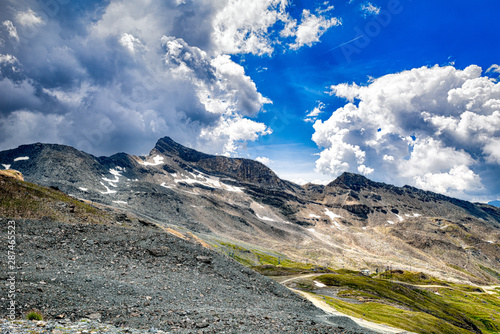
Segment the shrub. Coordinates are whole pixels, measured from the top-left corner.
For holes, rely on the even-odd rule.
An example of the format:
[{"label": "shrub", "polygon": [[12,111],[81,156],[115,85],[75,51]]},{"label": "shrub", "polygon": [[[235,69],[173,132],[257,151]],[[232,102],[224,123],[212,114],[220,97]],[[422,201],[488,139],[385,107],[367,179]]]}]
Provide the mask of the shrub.
[{"label": "shrub", "polygon": [[43,318],[40,312],[35,310],[28,312],[27,317],[28,320],[32,320],[41,321]]}]

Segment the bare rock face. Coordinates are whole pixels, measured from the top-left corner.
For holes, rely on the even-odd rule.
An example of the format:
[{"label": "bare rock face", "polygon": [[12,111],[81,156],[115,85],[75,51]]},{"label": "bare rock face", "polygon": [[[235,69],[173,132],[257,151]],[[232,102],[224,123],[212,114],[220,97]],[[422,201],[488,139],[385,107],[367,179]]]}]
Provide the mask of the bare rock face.
[{"label": "bare rock face", "polygon": [[[267,166],[252,160],[211,155],[182,146],[167,136],[159,140],[148,156],[136,156],[120,153],[107,157],[96,157],[68,146],[36,143],[0,153],[0,164],[21,172],[27,181],[53,187],[79,198],[125,210],[153,220],[158,226],[172,224],[183,227],[200,238],[226,238],[279,251],[299,261],[335,264],[339,266],[352,266],[357,263],[366,263],[373,267],[390,264],[416,268],[437,275],[441,274],[481,282],[499,282],[498,277],[491,273],[500,272],[500,209],[486,204],[472,203],[408,186],[400,187],[373,181],[363,176],[346,172],[325,186],[311,184],[300,186],[280,178]],[[163,251],[149,250],[153,256],[163,257]]]},{"label": "bare rock face", "polygon": [[10,170],[0,170],[0,175],[5,175],[3,176],[9,177],[22,181],[24,181],[24,178],[21,172],[14,170],[8,169]]},{"label": "bare rock face", "polygon": [[285,188],[286,184],[270,169],[261,163],[250,159],[231,158],[206,154],[183,146],[175,142],[170,137],[164,137],[158,141],[150,155],[157,153],[179,158],[187,165],[217,175],[230,177],[243,182],[262,184],[268,187],[279,188]]},{"label": "bare rock face", "polygon": [[361,175],[345,172],[329,184],[328,183],[328,187],[339,187],[353,190],[358,191],[365,188],[372,187],[377,187],[383,185],[372,181]]},{"label": "bare rock face", "polygon": [[348,211],[362,218],[368,218],[368,215],[371,211],[371,209],[367,206],[363,204],[354,204],[350,205],[344,205],[343,208],[344,208]]}]

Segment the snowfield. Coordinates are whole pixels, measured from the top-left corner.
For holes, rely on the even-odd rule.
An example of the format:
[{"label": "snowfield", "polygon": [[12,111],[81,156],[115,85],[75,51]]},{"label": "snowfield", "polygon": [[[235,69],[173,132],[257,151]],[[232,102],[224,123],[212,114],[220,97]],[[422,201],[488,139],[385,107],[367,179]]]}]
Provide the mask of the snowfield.
[{"label": "snowfield", "polygon": [[155,166],[164,164],[164,157],[162,157],[158,155],[156,155],[153,159],[154,162],[153,163],[149,162],[140,162],[141,165],[148,166]]}]

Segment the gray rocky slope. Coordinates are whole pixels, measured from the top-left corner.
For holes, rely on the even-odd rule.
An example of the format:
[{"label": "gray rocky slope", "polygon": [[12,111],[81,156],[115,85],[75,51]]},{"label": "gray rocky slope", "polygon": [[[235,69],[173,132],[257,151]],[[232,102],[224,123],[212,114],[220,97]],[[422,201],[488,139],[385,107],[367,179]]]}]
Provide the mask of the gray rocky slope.
[{"label": "gray rocky slope", "polygon": [[312,185],[300,186],[281,179],[270,169],[256,161],[209,155],[185,147],[166,137],[159,140],[148,156],[140,157],[121,153],[108,157],[95,157],[67,146],[36,143],[0,153],[0,164],[21,171],[27,181],[58,188],[76,197],[117,207],[153,220],[165,226],[179,226],[212,243],[222,240],[247,245],[254,245],[281,253],[295,260],[339,267],[374,269],[389,266],[423,271],[438,277],[484,283],[498,282],[500,267],[500,209],[484,204],[472,203],[409,187],[397,187],[372,181],[360,175],[345,173],[326,186]]},{"label": "gray rocky slope", "polygon": [[[75,224],[61,223],[46,219],[29,220],[21,219],[16,220],[16,297],[16,317],[22,317],[31,309],[38,309],[46,320],[52,320],[51,326],[44,328],[36,328],[39,333],[45,329],[48,334],[58,328],[81,328],[69,322],[84,318],[115,326],[114,332],[122,332],[125,326],[140,332],[161,330],[174,333],[274,333],[278,332],[301,333],[368,333],[347,318],[341,317],[329,317],[311,304],[277,283],[241,265],[222,255],[164,232],[160,229],[142,226],[143,222],[121,215],[121,221],[99,224]],[[6,264],[2,263],[0,279],[5,282],[9,276]],[[11,333],[23,333],[19,326],[6,325],[4,329],[10,328]],[[8,299],[6,288],[0,290],[0,298],[4,305]],[[0,219],[0,227],[6,231],[8,219]],[[0,318],[7,318],[7,308],[0,309]],[[1,234],[0,242],[7,245],[7,234]]]}]

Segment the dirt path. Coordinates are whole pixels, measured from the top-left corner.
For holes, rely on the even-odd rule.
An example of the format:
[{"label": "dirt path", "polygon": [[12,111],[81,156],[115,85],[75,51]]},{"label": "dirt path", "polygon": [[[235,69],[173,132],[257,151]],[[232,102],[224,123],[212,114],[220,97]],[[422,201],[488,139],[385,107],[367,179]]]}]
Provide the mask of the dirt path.
[{"label": "dirt path", "polygon": [[500,285],[497,285],[493,286],[478,286],[482,289],[487,293],[490,294],[495,294],[499,292],[495,289],[499,288],[500,290]]},{"label": "dirt path", "polygon": [[[376,323],[359,318],[347,315],[338,311],[333,307],[325,302],[321,298],[314,294],[298,290],[288,287],[289,289],[302,296],[313,303],[317,307],[321,309],[330,315],[348,317],[359,325],[370,330],[374,331],[378,333],[387,334],[398,334],[406,333],[410,334],[411,332],[406,331],[386,325]],[[286,286],[285,283],[293,282],[300,279],[309,278],[320,276],[325,274],[308,274],[302,275],[295,276],[282,280],[279,278],[275,278],[277,281]]]},{"label": "dirt path", "polygon": [[309,278],[324,275],[324,273],[318,274],[316,274],[312,273],[314,274],[309,274],[292,276],[284,280],[280,280],[283,278],[281,277],[273,277],[273,279],[277,281],[283,285],[286,283],[294,281],[298,279]]}]

